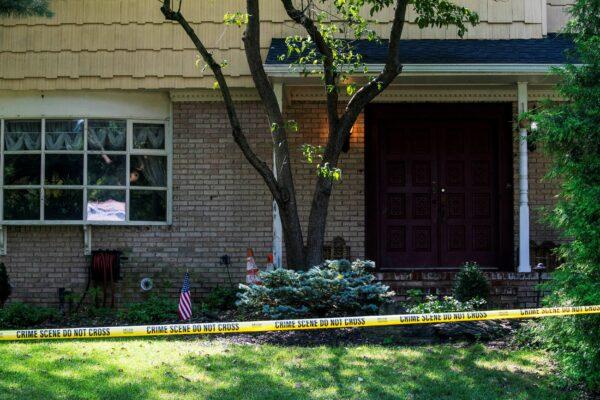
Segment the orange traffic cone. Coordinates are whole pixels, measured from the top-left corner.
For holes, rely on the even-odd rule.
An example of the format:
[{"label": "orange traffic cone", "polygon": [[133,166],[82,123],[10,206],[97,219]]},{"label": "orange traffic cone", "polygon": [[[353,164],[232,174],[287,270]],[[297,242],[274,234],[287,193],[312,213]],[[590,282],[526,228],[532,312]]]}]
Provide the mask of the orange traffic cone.
[{"label": "orange traffic cone", "polygon": [[247,254],[247,271],[246,280],[247,284],[260,284],[260,280],[258,274],[259,270],[254,259],[254,254],[252,249],[248,247]]},{"label": "orange traffic cone", "polygon": [[274,254],[270,253],[267,256],[267,263],[265,267],[265,270],[268,272],[274,270],[273,255]]}]

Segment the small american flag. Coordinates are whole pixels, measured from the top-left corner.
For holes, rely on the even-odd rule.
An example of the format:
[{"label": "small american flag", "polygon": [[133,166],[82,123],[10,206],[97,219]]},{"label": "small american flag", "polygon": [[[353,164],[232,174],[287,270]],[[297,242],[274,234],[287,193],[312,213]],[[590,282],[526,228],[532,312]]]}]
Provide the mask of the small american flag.
[{"label": "small american flag", "polygon": [[179,316],[181,320],[185,321],[189,320],[192,316],[192,306],[190,290],[190,286],[189,273],[186,272],[184,279],[183,286],[180,294],[180,298],[178,310]]}]

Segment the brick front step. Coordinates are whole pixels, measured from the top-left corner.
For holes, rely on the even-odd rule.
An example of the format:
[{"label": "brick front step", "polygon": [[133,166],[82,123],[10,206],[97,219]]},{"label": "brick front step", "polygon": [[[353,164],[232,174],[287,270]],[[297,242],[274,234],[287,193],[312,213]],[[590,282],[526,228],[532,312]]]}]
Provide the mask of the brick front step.
[{"label": "brick front step", "polygon": [[[499,308],[521,308],[536,307],[539,277],[537,273],[494,272],[483,272],[491,284],[490,299],[490,305]],[[389,272],[376,272],[376,278],[396,292],[396,300],[403,301],[408,300],[407,291],[413,289],[421,289],[422,293],[442,296],[451,295],[453,283],[458,271],[443,271],[439,272],[423,271]],[[550,275],[546,273],[542,275],[542,281],[550,280]]]}]

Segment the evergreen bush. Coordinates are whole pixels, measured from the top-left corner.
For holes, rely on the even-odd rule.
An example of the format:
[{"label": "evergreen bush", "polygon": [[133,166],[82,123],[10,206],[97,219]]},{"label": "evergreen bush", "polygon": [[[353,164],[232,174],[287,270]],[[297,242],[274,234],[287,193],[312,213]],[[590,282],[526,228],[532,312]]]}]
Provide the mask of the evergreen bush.
[{"label": "evergreen bush", "polygon": [[389,287],[377,282],[372,272],[374,268],[374,262],[358,260],[352,263],[346,260],[327,261],[321,266],[313,267],[306,272],[286,269],[276,269],[272,271],[260,273],[262,285],[240,285],[241,292],[237,304],[240,311],[250,317],[264,317],[273,319],[315,317],[331,317],[378,313],[383,305],[391,301],[394,292],[389,291]]},{"label": "evergreen bush", "polygon": [[453,289],[454,296],[458,301],[463,302],[478,298],[486,301],[489,299],[490,285],[488,281],[477,263],[471,262],[466,262],[456,276]]},{"label": "evergreen bush", "polygon": [[9,280],[6,268],[4,263],[0,263],[0,308],[2,308],[4,304],[11,294],[12,290]]},{"label": "evergreen bush", "polygon": [[49,17],[53,15],[49,8],[50,0],[2,0],[0,3],[0,17],[14,17],[41,16]]},{"label": "evergreen bush", "polygon": [[[545,298],[545,304],[551,306],[580,306],[600,304],[600,2],[596,0],[577,0],[570,9],[573,18],[566,30],[574,39],[578,65],[569,64],[556,72],[560,78],[559,93],[566,101],[555,103],[548,102],[532,117],[538,128],[533,136],[542,150],[551,156],[553,163],[549,178],[559,178],[561,186],[557,204],[550,217],[554,226],[565,235],[566,242],[560,249],[560,255],[564,262],[553,274],[553,278],[546,286],[552,293]],[[589,389],[600,392],[600,315],[545,318],[540,321],[538,339],[554,351],[566,377],[573,381],[586,383]]]}]

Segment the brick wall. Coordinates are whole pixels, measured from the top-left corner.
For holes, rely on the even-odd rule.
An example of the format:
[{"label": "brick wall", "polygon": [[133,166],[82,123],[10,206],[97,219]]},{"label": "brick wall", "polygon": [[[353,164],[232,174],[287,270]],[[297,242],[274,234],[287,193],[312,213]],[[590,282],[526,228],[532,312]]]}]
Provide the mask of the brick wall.
[{"label": "brick wall", "polygon": [[[342,178],[340,182],[335,183],[331,199],[327,224],[326,241],[330,241],[336,236],[342,236],[350,247],[352,258],[364,258],[365,250],[365,242],[364,153],[364,120],[362,114],[357,121],[351,137],[351,143],[349,152],[341,155],[339,167],[342,171]],[[299,133],[290,135],[290,148],[292,153],[296,186],[300,207],[300,217],[306,230],[316,178],[316,164],[308,164],[302,155],[300,148],[301,144],[325,145],[327,138],[327,118],[324,103],[318,102],[297,102],[285,107],[286,119],[292,119],[297,121],[299,125]]]},{"label": "brick wall", "polygon": [[[228,284],[228,274],[218,259],[223,253],[232,256],[231,276],[234,282],[242,281],[245,273],[245,249],[253,246],[260,264],[271,250],[271,201],[268,191],[257,173],[249,166],[232,140],[224,108],[220,103],[173,103],[174,132],[173,145],[173,225],[161,227],[93,227],[93,249],[122,249],[128,258],[122,266],[123,281],[118,285],[118,303],[122,304],[140,298],[139,280],[151,276],[159,289],[167,289],[174,293],[179,289],[184,271],[189,269],[193,283],[193,296],[197,298],[214,286]],[[48,226],[44,227],[8,227],[8,255],[0,258],[7,266],[14,289],[13,299],[54,305],[58,301],[57,292],[61,286],[81,293],[87,279],[88,260],[83,255],[83,234],[80,226]],[[327,240],[342,235],[351,248],[351,258],[364,258],[364,122],[361,116],[353,131],[350,151],[342,156],[340,166],[343,171],[343,181],[336,183],[332,197],[327,229]],[[315,178],[315,166],[304,163],[300,148],[301,143],[324,144],[326,139],[326,117],[323,104],[316,102],[298,102],[286,107],[286,118],[298,120],[301,132],[289,135],[302,221],[307,220]],[[555,233],[536,221],[535,207],[551,202],[554,185],[540,180],[548,166],[539,151],[530,153],[530,196],[532,204],[532,240],[556,239]],[[260,102],[240,103],[240,116],[253,146],[265,160],[271,160],[269,129]],[[499,304],[531,304],[531,288],[537,281],[534,275],[505,274],[491,276]],[[382,279],[403,292],[403,288],[417,286],[439,288],[441,294],[451,286],[452,274],[413,274],[383,274]],[[518,182],[518,152],[515,151],[515,186]],[[515,189],[515,225],[518,220],[518,194]]]},{"label": "brick wall", "polygon": [[[539,278],[538,273],[486,272],[485,274],[491,286],[489,305],[493,307],[504,308],[528,308],[537,306],[537,301]],[[396,298],[400,301],[408,300],[407,291],[411,289],[419,289],[422,293],[442,296],[451,295],[456,272],[434,272],[413,271],[409,272],[386,272],[377,274],[378,279],[391,287],[396,293]],[[544,282],[549,279],[549,274],[543,274],[541,278]]]},{"label": "brick wall", "polygon": [[[247,247],[254,247],[261,262],[271,247],[272,226],[271,205],[267,189],[256,172],[250,168],[232,139],[224,107],[218,103],[173,103],[174,128],[173,149],[173,226],[145,227],[93,227],[93,249],[122,249],[128,258],[122,269],[123,280],[118,287],[120,304],[140,297],[139,282],[142,277],[151,276],[159,288],[171,287],[172,292],[179,290],[185,269],[189,269],[196,298],[213,286],[226,284],[228,279],[225,269],[219,265],[219,258],[223,253],[232,256],[232,273],[234,282],[242,281],[245,273],[245,255]],[[86,283],[88,262],[83,255],[83,235],[81,227],[8,227],[8,254],[0,259],[6,263],[14,289],[13,300],[24,300],[37,303],[54,304],[58,301],[57,290],[61,287],[81,292]],[[248,132],[249,139],[260,155],[270,160],[269,128],[260,103],[242,103],[239,110],[240,118]]]}]

